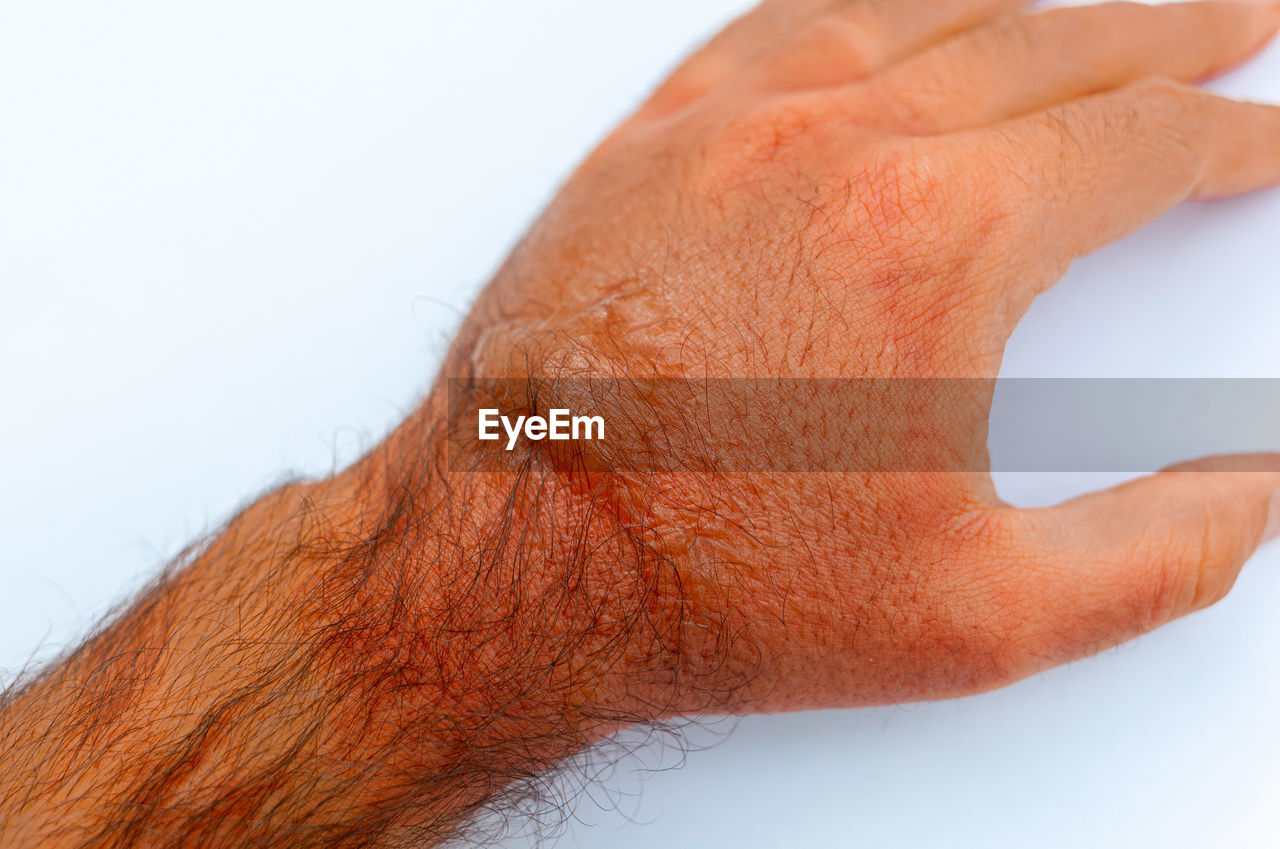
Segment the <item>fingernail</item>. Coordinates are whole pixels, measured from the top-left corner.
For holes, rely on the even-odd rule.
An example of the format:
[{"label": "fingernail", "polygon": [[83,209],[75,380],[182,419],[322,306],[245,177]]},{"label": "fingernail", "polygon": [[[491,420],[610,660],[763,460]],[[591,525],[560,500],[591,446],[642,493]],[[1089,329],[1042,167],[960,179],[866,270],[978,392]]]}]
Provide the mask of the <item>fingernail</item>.
[{"label": "fingernail", "polygon": [[1267,524],[1264,529],[1261,543],[1266,543],[1280,536],[1280,490],[1277,490],[1271,501]]}]

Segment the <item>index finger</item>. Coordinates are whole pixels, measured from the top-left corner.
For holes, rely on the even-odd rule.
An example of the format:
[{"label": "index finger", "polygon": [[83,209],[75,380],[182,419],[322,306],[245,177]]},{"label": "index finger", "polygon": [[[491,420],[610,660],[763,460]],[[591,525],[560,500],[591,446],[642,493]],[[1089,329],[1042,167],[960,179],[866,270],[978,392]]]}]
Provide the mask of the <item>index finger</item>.
[{"label": "index finger", "polygon": [[1280,107],[1237,101],[1213,95],[1195,87],[1163,79],[1150,79],[1109,93],[1077,100],[1026,117],[951,137],[951,143],[974,147],[983,158],[998,195],[1011,199],[1008,213],[1024,243],[1045,260],[1065,264],[1136,230],[1183,200],[1218,198],[1260,189],[1280,182]]}]

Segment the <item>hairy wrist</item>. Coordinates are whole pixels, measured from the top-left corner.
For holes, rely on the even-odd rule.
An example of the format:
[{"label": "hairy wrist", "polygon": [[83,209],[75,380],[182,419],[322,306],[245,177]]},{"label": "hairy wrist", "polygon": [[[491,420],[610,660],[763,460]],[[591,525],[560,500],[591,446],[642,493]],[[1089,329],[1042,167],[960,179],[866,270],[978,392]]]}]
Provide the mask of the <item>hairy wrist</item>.
[{"label": "hairy wrist", "polygon": [[1,767],[14,779],[2,808],[16,812],[0,831],[16,845],[126,846],[209,845],[351,846],[441,839],[486,801],[626,724],[659,718],[676,710],[705,659],[708,623],[687,616],[686,588],[668,562],[619,518],[607,480],[585,481],[533,459],[507,472],[467,472],[446,464],[439,398],[434,396],[378,449],[331,480],[285,486],[250,505],[216,536],[172,565],[148,590],[67,657],[6,695],[0,715]]}]

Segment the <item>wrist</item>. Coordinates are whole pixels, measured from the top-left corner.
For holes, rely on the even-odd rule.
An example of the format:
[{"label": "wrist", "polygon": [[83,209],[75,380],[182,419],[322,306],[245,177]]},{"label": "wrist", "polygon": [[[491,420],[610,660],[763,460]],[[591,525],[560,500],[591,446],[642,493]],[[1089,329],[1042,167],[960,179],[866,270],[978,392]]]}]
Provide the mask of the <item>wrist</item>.
[{"label": "wrist", "polygon": [[417,414],[362,462],[327,480],[285,486],[257,500],[60,666],[12,696],[0,716],[0,730],[11,744],[0,757],[3,770],[37,789],[12,829],[34,843],[57,831],[107,843],[266,842],[306,831],[337,845],[361,845],[360,834],[386,841],[445,836],[499,789],[536,774],[623,724],[651,718],[662,697],[637,675],[662,666],[654,637],[664,604],[640,570],[620,571],[619,563],[640,563],[614,525],[576,514],[586,502],[543,474],[498,475],[449,472],[430,412]]},{"label": "wrist", "polygon": [[[582,738],[596,738],[624,725],[692,712],[733,710],[748,698],[757,660],[753,651],[741,651],[748,638],[740,616],[731,615],[739,603],[716,578],[717,566],[689,570],[677,542],[716,518],[671,509],[674,504],[702,503],[679,496],[689,487],[707,487],[705,475],[645,475],[610,466],[608,453],[573,459],[581,443],[522,442],[495,464],[490,442],[480,456],[473,415],[465,417],[467,427],[445,427],[450,415],[443,384],[386,443],[379,477],[399,482],[385,489],[404,494],[423,493],[392,510],[413,519],[400,544],[406,550],[432,551],[433,533],[458,542],[449,557],[430,553],[422,559],[435,572],[417,615],[436,622],[457,611],[473,611],[470,618],[452,619],[457,650],[479,641],[493,651],[478,658],[485,678],[506,681],[526,699],[521,704],[565,724]],[[512,656],[523,659],[526,680],[501,674]],[[538,413],[554,397],[557,385],[539,383]],[[531,401],[503,399],[521,409]]]},{"label": "wrist", "polygon": [[675,574],[620,517],[609,480],[574,472],[529,449],[506,469],[485,471],[444,444],[444,406],[440,388],[376,452],[333,482],[345,489],[334,501],[361,502],[366,521],[361,536],[382,541],[375,559],[361,568],[378,575],[379,596],[367,609],[404,608],[396,628],[419,680],[433,682],[423,695],[452,702],[452,715],[485,717],[473,743],[488,747],[556,736],[571,750],[631,723],[660,718],[678,683],[682,596]]}]

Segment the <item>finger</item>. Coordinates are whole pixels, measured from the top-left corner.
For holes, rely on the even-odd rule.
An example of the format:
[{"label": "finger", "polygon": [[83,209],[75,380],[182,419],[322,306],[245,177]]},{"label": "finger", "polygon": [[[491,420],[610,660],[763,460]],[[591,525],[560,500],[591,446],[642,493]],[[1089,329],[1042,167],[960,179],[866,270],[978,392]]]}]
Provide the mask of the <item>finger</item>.
[{"label": "finger", "polygon": [[1039,541],[1046,554],[1019,615],[1027,625],[1022,644],[1031,653],[1025,665],[1045,667],[1106,649],[1221,599],[1232,586],[1243,564],[1266,538],[1280,530],[1280,454],[1212,458],[1186,464],[1103,492],[1091,494],[1036,513]]},{"label": "finger", "polygon": [[1186,81],[1202,80],[1236,65],[1265,44],[1280,26],[1280,3],[1245,0],[1213,0],[1151,6],[1128,2],[1049,10],[1042,13],[1004,16],[898,64],[859,87],[875,104],[866,112],[896,130],[917,134],[931,134],[991,123],[1090,94],[1115,89],[1147,77],[1160,76]]},{"label": "finger", "polygon": [[[990,188],[977,203],[988,217],[1003,222],[1021,254],[1009,258],[1040,268],[1063,269],[1072,259],[1092,251],[1140,227],[1183,200],[1229,196],[1269,186],[1280,180],[1280,107],[1233,101],[1169,80],[1151,79],[1105,94],[1081,99],[985,129],[967,131],[947,136],[945,155],[982,172],[976,183]],[[1048,285],[1053,276],[1028,273],[1029,282]]]},{"label": "finger", "polygon": [[672,112],[694,101],[733,78],[744,69],[792,37],[798,27],[829,9],[834,0],[766,0],[732,22],[682,63],[653,94],[641,111],[652,114]]},{"label": "finger", "polygon": [[816,18],[800,31],[792,41],[763,63],[761,74],[773,85],[784,87],[813,87],[851,82],[863,78],[935,43],[980,24],[1003,12],[1024,6],[1029,0],[845,0],[834,5],[830,13]]}]

